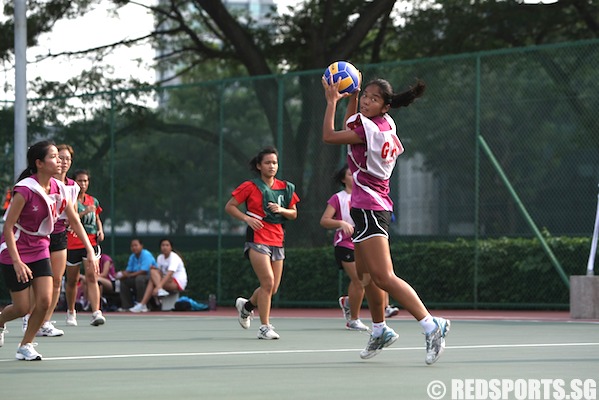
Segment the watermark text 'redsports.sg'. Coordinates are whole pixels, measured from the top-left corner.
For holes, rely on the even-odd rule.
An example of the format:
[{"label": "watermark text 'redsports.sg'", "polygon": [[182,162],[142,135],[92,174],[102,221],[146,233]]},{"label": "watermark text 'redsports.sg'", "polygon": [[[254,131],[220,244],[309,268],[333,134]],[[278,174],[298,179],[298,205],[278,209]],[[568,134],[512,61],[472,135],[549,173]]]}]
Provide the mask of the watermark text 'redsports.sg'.
[{"label": "watermark text 'redsports.sg'", "polygon": [[597,382],[593,379],[574,379],[570,380],[558,379],[452,379],[448,386],[444,381],[437,380],[430,382],[427,387],[427,394],[430,399],[435,400],[445,399],[452,400],[557,400],[597,400]]}]

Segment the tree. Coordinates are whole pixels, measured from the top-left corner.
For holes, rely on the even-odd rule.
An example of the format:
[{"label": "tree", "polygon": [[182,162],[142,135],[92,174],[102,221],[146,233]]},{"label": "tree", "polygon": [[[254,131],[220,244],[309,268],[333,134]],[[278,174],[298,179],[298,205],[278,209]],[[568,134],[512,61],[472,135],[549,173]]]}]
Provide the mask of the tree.
[{"label": "tree", "polygon": [[[198,64],[212,60],[229,60],[232,65],[243,66],[250,76],[271,75],[278,72],[283,59],[288,68],[303,70],[323,67],[336,59],[350,58],[359,51],[363,41],[382,19],[389,17],[396,0],[382,0],[374,2],[366,2],[355,0],[345,1],[343,7],[334,7],[335,2],[329,1],[308,2],[296,10],[296,19],[285,16],[273,19],[273,25],[268,27],[257,27],[254,21],[234,17],[220,1],[206,1],[163,1],[154,6],[144,6],[156,15],[157,28],[150,36],[154,41],[172,50],[156,61],[181,67],[179,73],[183,74]],[[289,111],[286,106],[282,113],[282,127],[284,144],[292,144],[293,151],[286,154],[286,164],[305,166],[309,147],[316,153],[311,157],[328,172],[335,168],[339,158],[339,148],[322,146],[319,139],[320,124],[310,115],[319,109],[301,107],[299,124],[294,126]],[[280,122],[278,112],[275,106],[279,89],[277,80],[256,80],[253,88],[265,114],[273,143],[277,142]],[[309,183],[310,187],[303,187],[303,167],[289,171],[286,178],[298,183],[298,192],[314,194],[305,198],[305,203],[308,207],[321,208],[331,190],[327,179],[314,179]],[[300,77],[302,104],[324,104],[319,81],[314,76]],[[116,7],[135,2],[123,1],[114,1]],[[322,230],[315,224],[316,239],[322,235]],[[81,2],[82,9],[89,6],[91,2]],[[213,32],[211,36],[199,34],[206,31]],[[267,39],[274,36],[278,40],[272,41]],[[130,45],[133,40],[120,43]],[[246,154],[246,161],[252,154]]]},{"label": "tree", "polygon": [[[246,26],[232,16],[221,1],[194,1],[195,9],[190,8],[187,14],[180,8],[168,10],[159,6],[153,11],[162,17],[158,26],[165,25],[172,28],[167,31],[182,33],[183,38],[176,42],[183,49],[192,49],[198,59],[226,59],[244,66],[250,76],[273,75],[273,67],[283,59],[293,68],[301,70],[321,68],[338,59],[349,58],[358,51],[363,40],[382,17],[390,14],[396,1],[384,0],[374,2],[346,1],[343,7],[334,7],[332,1],[310,2],[295,12],[292,25],[287,17],[274,18],[274,27],[256,28],[256,39],[250,34],[252,21]],[[284,161],[290,165],[305,166],[308,149],[313,148],[316,154],[311,158],[331,172],[335,167],[338,159],[338,149],[321,145],[319,140],[321,125],[308,115],[315,111],[309,107],[302,107],[299,125],[293,126],[290,112],[286,106],[282,113],[283,142],[287,144],[292,143],[293,152],[286,152]],[[276,80],[259,80],[254,83],[256,98],[264,110],[274,143],[277,143],[279,116],[275,103],[280,89]],[[321,208],[330,192],[330,187],[325,179],[315,179],[310,181],[309,187],[303,187],[304,169],[290,170],[287,179],[298,184],[299,194],[307,194],[304,206],[309,209]],[[320,82],[311,75],[300,79],[302,104],[323,103]],[[219,39],[220,50],[216,51],[214,43],[206,43],[189,25],[194,22],[205,22],[207,26]],[[315,224],[309,236],[321,242],[322,230]],[[171,53],[174,60],[188,57],[189,50]],[[279,44],[275,41],[268,40],[269,35],[290,40]],[[291,26],[300,31],[285,31]],[[347,17],[357,15],[354,19]]]},{"label": "tree", "polygon": [[[27,2],[28,9],[27,34],[27,47],[34,46],[38,43],[38,39],[41,34],[51,32],[56,21],[66,18],[75,18],[86,13],[91,5],[98,0],[81,0],[75,1],[61,0],[41,1],[31,0]],[[0,21],[0,60],[5,61],[9,61],[13,58],[14,40],[14,1],[3,1],[3,13],[7,17],[5,21]]]},{"label": "tree", "polygon": [[[502,61],[499,56],[482,65],[483,73],[489,74],[483,83],[487,100],[493,99],[494,104],[483,104],[482,131],[495,154],[535,216],[541,216],[545,223],[559,225],[557,213],[551,218],[546,210],[554,208],[543,201],[549,191],[556,193],[564,209],[576,199],[564,200],[564,193],[576,193],[577,198],[581,196],[582,181],[575,191],[564,185],[556,185],[551,173],[575,154],[581,159],[587,147],[599,148],[599,140],[595,133],[599,128],[599,121],[595,116],[596,104],[585,95],[587,85],[593,86],[592,82],[581,83],[593,74],[587,70],[598,52],[591,45],[588,51],[555,54],[549,51],[523,54],[522,58]],[[546,44],[594,38],[598,37],[599,4],[589,1],[561,1],[551,4],[528,5],[515,1],[475,1],[450,0],[435,2],[408,15],[405,26],[397,31],[401,45],[396,50],[403,57],[425,57]],[[471,111],[460,112],[462,101],[472,101],[475,91],[471,65],[462,65],[456,61],[451,63],[454,74],[441,75],[436,71],[433,83],[445,78],[446,84],[436,86],[435,96],[444,97],[444,106],[434,111],[438,114],[458,115],[462,118],[445,118],[449,123],[442,126],[430,126],[427,120],[423,129],[430,134],[413,138],[413,144],[424,153],[430,170],[443,174],[450,188],[473,188],[470,171],[474,160],[462,157],[457,149],[448,147],[442,138],[452,137],[454,143],[469,144],[474,117]],[[527,231],[523,223],[517,223],[518,211],[507,192],[492,188],[502,186],[500,180],[481,181],[482,221],[486,223],[486,233]],[[547,89],[559,93],[554,99],[566,99],[565,105],[542,101]],[[492,169],[483,156],[483,177],[494,176]],[[544,114],[545,124],[534,125]],[[554,122],[554,115],[562,115],[561,122]],[[547,168],[530,168],[535,165],[543,165]],[[456,174],[452,177],[446,176],[449,171]],[[513,153],[516,147],[523,153]],[[587,188],[595,189],[585,181]],[[507,117],[520,116],[518,120]],[[579,150],[572,147],[575,142]]]},{"label": "tree", "polygon": [[[302,3],[289,14],[273,17],[270,26],[262,26],[246,16],[231,14],[221,1],[205,0],[187,1],[165,0],[151,6],[130,1],[114,0],[115,8],[131,3],[150,11],[156,16],[156,28],[150,35],[108,44],[102,48],[53,56],[68,56],[107,51],[114,46],[129,46],[148,39],[168,50],[155,60],[157,64],[174,68],[178,76],[198,76],[207,63],[212,66],[211,72],[245,71],[248,76],[271,76],[280,72],[321,69],[333,60],[346,59],[361,64],[436,56],[467,51],[474,51],[593,37],[597,36],[597,7],[594,3],[581,0],[560,1],[554,5],[523,5],[515,1],[479,1],[453,0],[433,2],[415,2],[412,9],[403,10],[395,8],[401,3],[394,0],[363,1],[357,0],[336,1],[330,0],[313,0]],[[259,79],[252,81],[255,98],[265,117],[265,125],[275,145],[281,132],[284,144],[294,150],[285,154],[285,163],[299,167],[287,172],[285,177],[298,184],[298,189],[304,200],[301,207],[314,213],[321,209],[332,190],[325,179],[336,166],[340,157],[340,149],[333,146],[323,146],[320,141],[321,117],[324,104],[318,74],[300,75],[293,89],[299,93],[302,106],[285,103],[280,111],[275,105],[281,87],[278,79]],[[81,1],[50,0],[46,2],[30,2],[30,43],[34,43],[38,35],[51,29],[53,21],[61,16],[72,17],[83,13],[99,0]],[[124,103],[119,115],[129,117],[137,124],[135,129],[124,130],[117,140],[139,133],[145,123],[139,117],[153,114],[142,107],[129,107]],[[171,119],[161,126],[174,134],[183,131],[204,133],[204,138],[214,142],[218,140],[215,130],[199,130],[190,124]],[[240,165],[252,155],[253,149],[232,139],[227,150]],[[99,75],[85,77],[85,87],[97,88],[116,87]],[[107,136],[96,143],[98,160],[110,148]],[[307,236],[320,244],[323,231],[314,223]],[[7,60],[12,41],[0,42],[0,56]],[[70,86],[61,88],[77,94],[82,86],[74,79]],[[0,31],[12,32],[9,20],[0,26]],[[10,15],[10,2],[5,2],[5,14]],[[224,78],[222,75],[209,74],[208,79]],[[49,85],[39,85],[50,96]],[[44,113],[58,115],[49,109]],[[304,179],[311,168],[310,179]],[[10,40],[10,35],[1,36]]]},{"label": "tree", "polygon": [[595,38],[599,36],[599,4],[593,1],[583,0],[562,0],[549,4],[527,4],[519,0],[478,0],[474,1],[462,0],[438,0],[430,2],[420,2],[416,4],[413,11],[405,14],[406,24],[395,29],[399,40],[390,43],[389,51],[396,51],[402,59],[407,59],[455,54],[514,47],[519,47]]}]

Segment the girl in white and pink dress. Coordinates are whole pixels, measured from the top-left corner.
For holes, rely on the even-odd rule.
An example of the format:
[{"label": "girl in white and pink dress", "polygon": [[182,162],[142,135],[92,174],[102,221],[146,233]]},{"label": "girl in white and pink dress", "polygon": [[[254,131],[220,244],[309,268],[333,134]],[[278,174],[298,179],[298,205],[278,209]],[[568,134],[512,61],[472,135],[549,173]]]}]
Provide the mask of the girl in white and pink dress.
[{"label": "girl in white and pink dress", "polygon": [[[410,285],[395,274],[389,246],[389,226],[393,209],[393,203],[389,194],[389,182],[398,157],[405,150],[397,134],[395,122],[388,112],[391,108],[407,107],[426,90],[424,82],[418,80],[416,85],[401,93],[395,93],[387,80],[376,79],[366,84],[362,92],[358,90],[352,94],[339,94],[339,82],[327,81],[323,78],[322,82],[327,103],[323,124],[322,140],[327,144],[348,144],[348,164],[353,176],[353,185],[350,214],[355,224],[352,239],[354,243],[356,267],[364,288],[373,322],[372,333],[366,347],[359,355],[364,359],[371,358],[396,341],[399,336],[385,323],[385,292],[399,302],[420,324],[425,334],[426,350],[425,362],[429,365],[437,361],[445,346],[445,337],[450,327],[450,321],[439,317],[432,317],[416,292]],[[337,132],[334,125],[337,102],[344,97],[349,97],[345,118],[346,126]]]},{"label": "girl in white and pink dress", "polygon": [[[3,274],[5,283],[10,292],[12,302],[0,314],[0,346],[4,345],[4,337],[7,322],[24,316],[33,307],[29,298],[34,297],[35,307],[29,319],[27,328],[18,347],[16,358],[20,360],[41,360],[42,356],[34,348],[32,342],[43,322],[52,300],[52,269],[50,263],[50,236],[60,215],[65,212],[72,227],[79,234],[84,235],[85,233],[63,183],[53,178],[61,169],[56,146],[50,142],[44,141],[32,145],[27,152],[28,167],[21,173],[14,188],[11,203],[4,217],[5,222],[0,242],[0,269]],[[88,242],[88,253],[93,257],[93,249]],[[31,289],[35,296],[30,296]]]}]

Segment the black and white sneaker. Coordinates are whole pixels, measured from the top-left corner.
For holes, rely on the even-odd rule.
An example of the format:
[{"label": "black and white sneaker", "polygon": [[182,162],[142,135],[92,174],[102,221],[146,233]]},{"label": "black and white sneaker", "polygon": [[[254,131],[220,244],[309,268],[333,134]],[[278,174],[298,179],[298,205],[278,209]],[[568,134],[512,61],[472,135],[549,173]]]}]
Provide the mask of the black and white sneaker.
[{"label": "black and white sneaker", "polygon": [[245,305],[248,301],[247,299],[240,297],[236,299],[235,305],[239,313],[238,319],[239,323],[243,329],[249,329],[253,315],[253,311],[249,312],[245,309]]}]

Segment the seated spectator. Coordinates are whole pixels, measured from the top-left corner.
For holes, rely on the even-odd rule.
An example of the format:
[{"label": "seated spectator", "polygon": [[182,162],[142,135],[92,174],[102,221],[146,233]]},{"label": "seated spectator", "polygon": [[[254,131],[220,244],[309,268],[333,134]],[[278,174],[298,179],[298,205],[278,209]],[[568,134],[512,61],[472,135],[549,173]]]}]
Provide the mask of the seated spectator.
[{"label": "seated spectator", "polygon": [[152,267],[150,271],[150,279],[147,285],[144,296],[140,303],[129,309],[132,312],[148,312],[147,304],[153,296],[160,305],[160,297],[168,296],[170,293],[183,291],[187,284],[187,275],[183,260],[173,249],[172,243],[170,239],[162,239],[160,242],[160,249],[161,253],[157,259],[157,267]]},{"label": "seated spectator", "polygon": [[[115,293],[115,287],[116,273],[114,263],[111,257],[103,252],[99,261],[99,274],[97,278],[103,307],[107,303],[105,295]],[[87,286],[85,278],[82,275],[81,280],[82,285],[81,288],[81,294],[83,297],[83,309],[85,310],[88,303],[87,298]],[[77,299],[81,298],[78,291]]]},{"label": "seated spectator", "polygon": [[134,238],[131,242],[131,249],[132,253],[128,261],[126,269],[117,273],[117,279],[120,279],[120,292],[121,306],[124,311],[134,306],[133,300],[134,296],[138,300],[142,298],[150,277],[150,268],[156,265],[156,261],[151,253],[143,248],[143,242],[138,238]]}]

